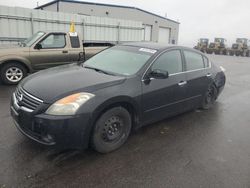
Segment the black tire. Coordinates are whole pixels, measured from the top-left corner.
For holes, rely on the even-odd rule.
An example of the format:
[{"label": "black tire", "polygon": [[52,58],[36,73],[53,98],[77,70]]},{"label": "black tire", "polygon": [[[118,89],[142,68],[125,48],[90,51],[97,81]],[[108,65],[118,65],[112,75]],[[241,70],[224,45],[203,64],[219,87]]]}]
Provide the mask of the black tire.
[{"label": "black tire", "polygon": [[201,108],[206,110],[211,108],[215,102],[216,101],[218,92],[217,89],[214,84],[213,84],[209,86],[207,91],[203,99],[202,103]]},{"label": "black tire", "polygon": [[27,76],[27,70],[24,66],[19,63],[15,62],[9,62],[11,63],[7,63],[2,66],[0,72],[1,79],[4,84],[11,85],[15,85],[19,83],[23,78]]},{"label": "black tire", "polygon": [[248,51],[246,55],[248,57],[250,57],[250,51]]},{"label": "black tire", "polygon": [[241,54],[242,57],[246,57],[247,56],[247,52],[245,51],[244,50]]},{"label": "black tire", "polygon": [[122,107],[115,107],[111,109],[110,109],[103,113],[97,121],[92,132],[91,142],[92,148],[98,152],[103,153],[108,153],[117,149],[123,145],[126,141],[130,133],[132,125],[130,113],[124,108]]}]

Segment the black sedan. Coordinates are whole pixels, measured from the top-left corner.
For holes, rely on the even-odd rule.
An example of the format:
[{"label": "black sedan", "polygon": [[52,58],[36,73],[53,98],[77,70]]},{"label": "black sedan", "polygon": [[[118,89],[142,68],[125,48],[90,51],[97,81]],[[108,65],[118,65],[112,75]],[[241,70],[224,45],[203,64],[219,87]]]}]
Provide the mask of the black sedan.
[{"label": "black sedan", "polygon": [[223,68],[215,65],[203,54],[190,48],[175,46],[165,46],[153,43],[133,43],[115,46],[105,50],[83,63],[73,64],[45,70],[29,76],[20,83],[12,97],[11,106],[11,113],[15,124],[22,133],[33,140],[46,145],[53,145],[65,148],[72,148],[83,149],[89,146],[102,153],[110,152],[118,148],[125,143],[132,129],[140,127],[183,112],[198,108],[208,109],[213,105],[225,85],[225,76]]}]

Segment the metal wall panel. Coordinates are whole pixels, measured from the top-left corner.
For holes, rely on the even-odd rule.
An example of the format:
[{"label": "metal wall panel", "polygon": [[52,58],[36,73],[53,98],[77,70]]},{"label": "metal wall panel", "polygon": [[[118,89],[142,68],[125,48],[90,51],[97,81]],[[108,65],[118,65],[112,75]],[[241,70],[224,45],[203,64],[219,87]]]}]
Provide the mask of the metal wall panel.
[{"label": "metal wall panel", "polygon": [[0,44],[15,43],[29,37],[33,34],[38,31],[69,31],[71,20],[75,23],[76,30],[82,38],[86,41],[103,41],[118,42],[137,41],[141,41],[142,37],[142,33],[143,29],[142,22],[110,18],[90,16],[81,15],[66,13],[45,11],[41,10],[37,10],[17,7],[0,6]]}]

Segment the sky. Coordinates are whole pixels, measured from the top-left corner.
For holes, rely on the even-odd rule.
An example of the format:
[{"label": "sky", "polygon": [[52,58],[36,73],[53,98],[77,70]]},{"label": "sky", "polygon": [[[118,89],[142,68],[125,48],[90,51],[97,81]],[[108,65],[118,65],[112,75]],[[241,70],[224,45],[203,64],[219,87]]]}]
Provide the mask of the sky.
[{"label": "sky", "polygon": [[[179,39],[179,45],[194,46],[199,38],[208,38],[212,40],[216,37],[222,37],[227,39],[230,46],[234,42],[236,38],[250,38],[250,0],[152,0],[102,0],[86,0],[89,2],[94,2],[112,4],[131,6],[137,7],[157,14],[163,16],[167,15],[167,17],[180,22]],[[0,0],[0,5],[15,6],[30,8],[36,7],[38,2],[39,6],[50,1],[51,0]]]}]

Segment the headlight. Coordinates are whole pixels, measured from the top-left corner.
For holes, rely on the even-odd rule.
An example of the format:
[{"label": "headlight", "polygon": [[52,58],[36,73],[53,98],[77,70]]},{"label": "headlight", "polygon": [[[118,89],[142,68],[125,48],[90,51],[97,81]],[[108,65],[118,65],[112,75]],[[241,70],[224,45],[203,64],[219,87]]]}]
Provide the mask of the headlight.
[{"label": "headlight", "polygon": [[94,96],[96,96],[90,93],[86,93],[82,92],[84,93],[77,93],[66,97],[59,100],[50,106],[46,112],[46,114],[53,115],[74,115],[81,105],[83,104]]}]

